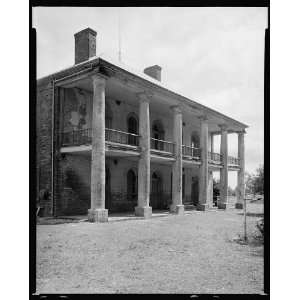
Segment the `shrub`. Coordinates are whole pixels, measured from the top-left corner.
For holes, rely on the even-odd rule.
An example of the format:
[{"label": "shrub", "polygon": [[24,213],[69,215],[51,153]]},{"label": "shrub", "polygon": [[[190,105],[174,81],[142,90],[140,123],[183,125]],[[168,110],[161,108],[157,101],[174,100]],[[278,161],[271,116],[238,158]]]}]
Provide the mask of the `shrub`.
[{"label": "shrub", "polygon": [[262,218],[258,220],[256,226],[261,234],[263,238],[264,236],[264,218]]}]

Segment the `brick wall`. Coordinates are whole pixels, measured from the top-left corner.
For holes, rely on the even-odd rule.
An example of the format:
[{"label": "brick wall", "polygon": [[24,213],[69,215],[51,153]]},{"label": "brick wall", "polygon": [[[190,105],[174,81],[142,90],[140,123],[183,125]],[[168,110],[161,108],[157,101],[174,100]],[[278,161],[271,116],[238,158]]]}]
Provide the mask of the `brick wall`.
[{"label": "brick wall", "polygon": [[[44,83],[37,86],[37,155],[37,182],[39,193],[41,197],[40,203],[41,209],[42,214],[48,216],[52,214],[52,193],[51,195],[52,179],[52,155],[51,151],[52,147],[52,143],[51,139],[52,133],[52,104],[53,92],[52,85],[50,80],[42,82]],[[42,195],[44,191],[48,191],[48,196],[44,196]]]},{"label": "brick wall", "polygon": [[57,181],[56,187],[57,191],[56,200],[56,208],[55,206],[56,215],[69,215],[86,214],[90,206],[90,187],[91,165],[90,155],[75,155],[67,154],[62,156],[58,161],[58,170],[56,178],[60,176],[60,181]]}]

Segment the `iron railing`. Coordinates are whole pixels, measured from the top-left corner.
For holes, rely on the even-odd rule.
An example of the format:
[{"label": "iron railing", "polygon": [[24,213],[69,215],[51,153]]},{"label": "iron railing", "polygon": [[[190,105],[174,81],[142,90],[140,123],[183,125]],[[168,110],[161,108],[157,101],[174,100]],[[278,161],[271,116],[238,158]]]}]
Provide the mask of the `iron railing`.
[{"label": "iron railing", "polygon": [[152,150],[156,150],[166,152],[173,154],[174,154],[174,150],[175,144],[172,142],[170,142],[162,140],[151,138],[151,148]]},{"label": "iron railing", "polygon": [[239,158],[231,157],[233,156],[228,156],[228,164],[233,165],[239,165],[240,163],[240,162]]},{"label": "iron railing", "polygon": [[137,146],[139,145],[139,135],[131,133],[125,132],[118,130],[106,128],[105,131],[105,139],[106,141],[116,143],[128,145]]},{"label": "iron railing", "polygon": [[[91,144],[92,142],[92,129],[90,128],[88,129],[78,130],[67,132],[63,132],[62,135],[62,146],[76,146],[80,145]],[[139,144],[139,136],[136,134],[121,131],[113,129],[106,128],[105,131],[105,139],[107,142],[111,142],[129,145],[138,146]]]},{"label": "iron railing", "polygon": [[222,159],[222,155],[221,155],[217,153],[212,152],[208,152],[208,160],[219,163],[221,163]]},{"label": "iron railing", "polygon": [[[85,129],[72,131],[62,133],[62,146],[72,146],[87,145],[92,143],[92,128]],[[108,142],[117,143],[126,145],[139,146],[139,135],[118,130],[107,128],[105,130],[105,140]],[[150,142],[152,150],[156,150],[173,154],[175,153],[175,144],[172,142],[151,138]],[[200,158],[201,156],[201,149],[199,148],[183,145],[182,146],[182,155],[187,157]],[[218,154],[219,153],[208,152],[208,159],[213,162],[220,163],[222,162],[222,155]],[[228,155],[228,164],[233,165],[240,165],[240,159]]]},{"label": "iron railing", "polygon": [[62,135],[62,145],[65,146],[75,146],[80,145],[91,144],[92,140],[92,131],[90,127],[89,129],[85,129],[67,132],[63,132]]},{"label": "iron railing", "polygon": [[183,145],[182,146],[182,155],[185,156],[196,158],[200,158],[201,156],[201,149],[199,148]]}]

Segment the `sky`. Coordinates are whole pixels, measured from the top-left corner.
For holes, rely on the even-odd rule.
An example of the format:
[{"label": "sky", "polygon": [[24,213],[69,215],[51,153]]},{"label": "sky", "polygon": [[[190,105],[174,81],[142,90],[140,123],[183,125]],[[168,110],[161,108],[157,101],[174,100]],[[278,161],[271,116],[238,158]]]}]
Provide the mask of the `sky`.
[{"label": "sky", "polygon": [[[136,70],[142,71],[145,67],[156,64],[162,66],[162,82],[189,98],[249,125],[246,131],[245,146],[246,172],[253,173],[263,162],[264,144],[264,33],[267,26],[267,8],[253,8],[190,7],[184,8],[156,7],[111,7],[80,8],[70,7],[38,7],[33,9],[33,26],[37,31],[37,77],[39,78],[73,65],[74,61],[74,33],[89,27],[97,31],[97,54],[106,58],[118,59],[119,39],[120,35],[122,62]],[[229,155],[237,156],[237,134],[229,134],[228,139]],[[236,172],[229,172],[229,184],[233,189],[236,185]],[[219,144],[219,138],[215,138],[215,147]],[[120,32],[117,28],[120,20]]]}]

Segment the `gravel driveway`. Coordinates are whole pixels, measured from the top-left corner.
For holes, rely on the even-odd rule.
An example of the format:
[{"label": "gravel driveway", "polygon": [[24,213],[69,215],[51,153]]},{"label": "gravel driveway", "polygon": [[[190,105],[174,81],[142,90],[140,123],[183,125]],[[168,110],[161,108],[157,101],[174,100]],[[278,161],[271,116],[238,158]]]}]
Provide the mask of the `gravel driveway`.
[{"label": "gravel driveway", "polygon": [[[241,211],[232,209],[227,211],[218,211],[196,212],[182,216],[172,215],[144,220],[133,220],[96,224],[87,222],[52,225],[37,225],[37,293],[215,293],[263,293],[263,246],[259,244],[242,245],[232,241],[243,229],[242,222],[243,218]],[[255,214],[247,218],[249,232],[255,232],[255,223],[258,218]]]}]

